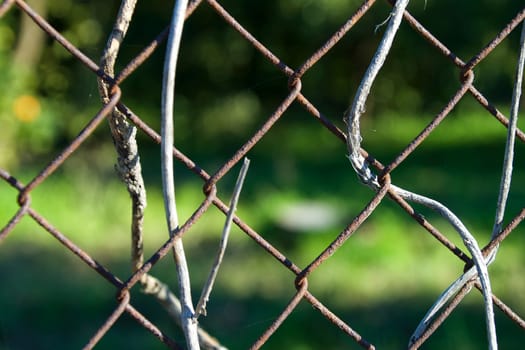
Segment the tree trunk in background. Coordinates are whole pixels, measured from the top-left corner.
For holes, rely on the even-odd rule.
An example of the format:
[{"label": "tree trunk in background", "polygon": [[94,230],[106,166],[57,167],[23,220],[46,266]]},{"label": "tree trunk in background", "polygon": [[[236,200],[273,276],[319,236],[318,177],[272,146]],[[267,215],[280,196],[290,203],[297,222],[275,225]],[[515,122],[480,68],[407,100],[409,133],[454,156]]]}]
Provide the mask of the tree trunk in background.
[{"label": "tree trunk in background", "polygon": [[[34,66],[39,61],[44,46],[45,34],[33,21],[29,16],[23,15],[21,19],[18,41],[13,56],[16,64],[29,68]],[[28,0],[27,3],[38,13],[43,17],[45,17],[47,12],[46,1],[42,0]]]}]

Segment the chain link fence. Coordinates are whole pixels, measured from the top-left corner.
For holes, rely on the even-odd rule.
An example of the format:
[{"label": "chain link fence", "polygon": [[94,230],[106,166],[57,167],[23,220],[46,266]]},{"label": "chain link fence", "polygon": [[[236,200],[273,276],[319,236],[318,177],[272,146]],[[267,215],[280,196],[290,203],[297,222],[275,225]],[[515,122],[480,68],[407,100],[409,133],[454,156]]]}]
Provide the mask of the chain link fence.
[{"label": "chain link fence", "polygon": [[[143,226],[146,190],[142,177],[137,134],[159,144],[163,142],[161,135],[121,100],[123,83],[146,63],[169,35],[169,27],[160,34],[121,70],[115,73],[115,61],[135,7],[134,1],[123,3],[99,65],[72,44],[40,14],[22,0],[5,0],[0,7],[0,17],[11,11],[16,11],[35,22],[48,37],[61,45],[98,80],[102,103],[100,109],[59,154],[26,183],[8,169],[0,168],[1,187],[9,186],[17,191],[18,210],[10,214],[11,220],[1,223],[0,242],[8,241],[23,218],[30,218],[115,289],[117,293],[115,307],[102,325],[93,326],[91,339],[86,339],[86,349],[93,348],[124,315],[128,315],[169,348],[198,347],[219,349],[227,346],[201,328],[197,328],[198,344],[176,340],[170,336],[171,331],[160,327],[134,305],[134,285],[140,285],[143,292],[158,300],[187,334],[192,332],[191,327],[198,327],[194,316],[186,313],[194,307],[178,299],[165,283],[149,274],[175,248],[176,265],[182,265],[177,250],[186,235],[211,207],[216,207],[265,252],[274,259],[273,269],[288,270],[296,290],[283,310],[253,344],[252,349],[261,348],[302,303],[308,303],[334,327],[347,336],[348,342],[366,349],[375,349],[374,335],[364,336],[359,320],[349,323],[309,289],[308,278],[341,247],[352,242],[348,240],[383,201],[392,201],[398,205],[398,215],[408,216],[454,256],[465,264],[465,273],[434,305],[408,342],[410,348],[419,348],[437,330],[473,288],[484,295],[490,348],[498,347],[495,339],[491,339],[491,304],[524,331],[525,321],[521,316],[490,290],[488,274],[482,278],[487,265],[496,260],[495,251],[514,232],[525,216],[525,208],[503,225],[502,217],[495,225],[491,240],[482,248],[476,248],[477,242],[469,236],[460,219],[440,203],[396,187],[393,172],[429,137],[462,99],[473,97],[482,109],[510,131],[505,159],[511,162],[509,177],[512,173],[513,136],[522,144],[525,140],[525,134],[506,116],[492,104],[476,86],[474,76],[477,66],[482,62],[518,28],[525,18],[525,9],[519,10],[479,52],[468,60],[462,60],[407,11],[392,0],[388,3],[394,8],[384,33],[395,34],[396,11],[402,14],[402,20],[445,60],[458,69],[459,88],[429,124],[386,166],[360,146],[359,119],[361,113],[358,96],[345,115],[346,131],[337,126],[342,116],[335,122],[308,98],[308,92],[302,89],[302,77],[316,66],[376,5],[376,1],[368,0],[356,7],[346,21],[331,33],[324,33],[328,39],[297,68],[291,67],[254,36],[218,1],[189,1],[185,19],[200,15],[198,9],[204,7],[214,12],[259,54],[288,79],[288,93],[254,133],[246,136],[244,144],[216,169],[205,169],[175,146],[171,151],[176,160],[192,172],[193,176],[202,182],[204,196],[186,221],[174,225],[170,237],[148,258],[144,256]],[[289,258],[284,250],[276,248],[263,232],[257,232],[250,223],[233,214],[235,203],[226,204],[219,196],[217,185],[250,155],[250,151],[261,141],[293,104],[300,105],[329,133],[346,145],[352,167],[348,167],[349,179],[355,179],[355,170],[360,181],[371,189],[373,197],[327,246],[318,248],[318,256],[303,267]],[[49,220],[32,206],[32,197],[38,195],[36,190],[63,166],[64,162],[92,137],[97,129],[104,128],[108,121],[118,157],[116,168],[130,195],[133,210],[131,235],[133,274],[120,279],[110,267],[97,262],[93,255],[56,228]],[[410,202],[426,205],[445,218],[461,235],[470,255],[415,209]],[[516,119],[522,72],[518,71],[514,99]],[[503,214],[505,206],[505,190],[501,191],[498,207]],[[521,164],[515,164],[516,171],[521,171]]]}]

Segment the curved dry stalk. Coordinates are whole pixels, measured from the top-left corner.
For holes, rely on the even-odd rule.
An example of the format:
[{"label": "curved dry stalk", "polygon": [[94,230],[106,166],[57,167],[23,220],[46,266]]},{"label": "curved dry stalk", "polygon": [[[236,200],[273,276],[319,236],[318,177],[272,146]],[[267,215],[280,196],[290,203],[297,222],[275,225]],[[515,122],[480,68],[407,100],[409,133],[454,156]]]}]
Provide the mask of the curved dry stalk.
[{"label": "curved dry stalk", "polygon": [[[176,0],[171,21],[166,54],[164,64],[161,113],[162,114],[161,133],[162,186],[167,223],[170,236],[176,235],[179,223],[176,208],[174,179],[173,172],[173,111],[176,67],[188,0]],[[179,283],[181,307],[181,321],[188,348],[192,350],[199,349],[198,332],[197,323],[193,320],[194,312],[191,293],[190,277],[183,246],[182,239],[175,239],[173,249]]]},{"label": "curved dry stalk", "polygon": [[[360,118],[365,110],[366,101],[372,85],[389,52],[395,35],[400,25],[404,10],[408,4],[408,0],[398,0],[393,8],[387,29],[371,62],[360,84],[352,104],[345,114],[344,119],[348,127],[347,142],[350,163],[362,182],[378,192],[380,185],[377,177],[371,170],[365,158],[361,153],[361,147]],[[491,286],[486,264],[478,244],[474,238],[459,219],[446,206],[432,199],[407,191],[391,184],[390,189],[407,201],[415,202],[426,206],[437,212],[449,222],[461,236],[465,245],[472,255],[476,270],[480,279],[485,303],[486,323],[490,349],[497,349],[496,333],[493,310]],[[420,324],[420,328],[426,328],[426,324]]]}]

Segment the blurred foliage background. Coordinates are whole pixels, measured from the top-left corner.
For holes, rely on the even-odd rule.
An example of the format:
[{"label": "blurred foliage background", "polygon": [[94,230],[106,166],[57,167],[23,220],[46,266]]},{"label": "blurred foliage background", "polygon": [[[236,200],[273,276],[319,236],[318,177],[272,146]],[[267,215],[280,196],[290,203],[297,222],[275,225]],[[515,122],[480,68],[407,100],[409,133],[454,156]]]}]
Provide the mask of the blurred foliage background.
[{"label": "blurred foliage background", "polygon": [[[298,105],[293,105],[249,155],[253,162],[239,204],[239,215],[299,266],[306,266],[344,228],[373,195],[359,183],[345,157],[347,148]],[[324,303],[380,349],[404,348],[412,331],[438,294],[462,271],[463,265],[388,200],[384,202],[350,241],[310,277],[310,288]],[[211,174],[258,128],[287,94],[287,79],[204,3],[186,22],[178,68],[175,106],[176,146]],[[0,20],[0,166],[25,183],[34,177],[81,129],[100,107],[95,76],[14,8]],[[26,218],[0,247],[0,349],[75,348],[83,345],[114,307],[113,289]],[[491,234],[507,130],[467,95],[431,137],[393,173],[393,183],[442,201],[458,214],[483,244]],[[123,279],[129,274],[129,199],[113,168],[116,156],[107,126],[103,126],[48,180],[32,193],[33,206],[68,236]],[[363,120],[364,147],[386,165],[408,144],[447,102],[458,87],[458,70],[403,22],[385,66],[375,84]],[[238,230],[234,230],[217,288],[209,304],[209,316],[201,322],[231,350],[249,346],[277,316],[293,293],[293,276]],[[303,0],[242,2],[226,0],[221,3],[246,29],[290,67],[297,68],[358,8],[360,0]],[[302,93],[343,130],[342,117],[381,38],[390,9],[388,2],[378,2],[336,47],[304,75]],[[480,51],[524,5],[514,0],[465,2],[413,0],[408,9],[421,23],[465,62]],[[57,29],[94,61],[98,61],[119,6],[119,1],[34,0],[29,3]],[[267,349],[357,348],[351,341],[304,302],[267,344]],[[519,43],[518,29],[475,69],[475,86],[503,113],[508,114]],[[423,348],[430,349],[454,348],[477,349],[486,346],[481,296],[473,292]],[[164,46],[122,84],[123,102],[158,131]],[[523,269],[523,236],[516,232],[503,244],[496,263],[491,268],[495,292],[517,311],[525,312]],[[166,239],[160,187],[159,147],[139,133],[139,144],[148,193],[146,257]],[[117,72],[169,24],[172,1],[140,1],[118,59]],[[224,219],[214,208],[185,236],[196,299],[209,269]],[[163,348],[152,336],[124,316],[100,343],[100,348]],[[180,165],[176,165],[177,194],[181,220],[187,219],[202,199],[201,182]],[[507,219],[512,217],[523,207],[525,180],[519,166],[524,163],[523,145],[519,143]],[[498,312],[497,318],[501,349],[518,349],[525,339],[524,332]],[[137,307],[180,341],[183,337],[159,307],[137,293]],[[0,225],[4,225],[16,211],[16,192],[5,184],[0,186]],[[175,284],[174,268],[169,257],[154,268],[153,274]],[[463,246],[456,234],[431,212],[418,208],[457,244]],[[227,201],[237,175],[232,172],[219,183],[219,196]]]}]

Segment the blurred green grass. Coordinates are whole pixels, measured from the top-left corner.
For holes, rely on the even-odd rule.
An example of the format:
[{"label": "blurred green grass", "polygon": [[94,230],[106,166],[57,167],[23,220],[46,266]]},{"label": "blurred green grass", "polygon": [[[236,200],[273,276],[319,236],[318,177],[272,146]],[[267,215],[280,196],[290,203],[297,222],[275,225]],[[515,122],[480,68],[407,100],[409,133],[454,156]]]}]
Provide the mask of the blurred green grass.
[{"label": "blurred green grass", "polygon": [[[309,287],[313,294],[379,348],[394,349],[406,347],[407,339],[437,295],[462,271],[463,265],[393,203],[386,199],[360,229],[326,262],[309,277]],[[296,120],[285,129],[275,128],[249,153],[252,163],[239,204],[238,215],[300,267],[304,267],[322,251],[366,204],[373,194],[360,184],[344,156],[345,146],[313,122]],[[3,243],[0,258],[0,276],[4,287],[0,289],[0,349],[69,348],[82,346],[114,308],[114,289],[26,216]],[[487,114],[459,113],[450,116],[427,141],[392,174],[392,181],[401,186],[440,200],[456,212],[483,245],[488,239],[492,227],[506,130]],[[122,279],[129,277],[129,218],[131,210],[128,195],[112,171],[111,145],[104,145],[96,155],[99,163],[92,167],[85,160],[94,159],[87,149],[79,150],[61,169],[32,193],[32,206],[58,229]],[[238,229],[234,227],[225,260],[209,305],[209,316],[200,322],[231,349],[245,349],[268,327],[294,293],[294,276]],[[267,349],[357,348],[343,333],[325,320],[306,303],[302,304],[267,343]],[[474,291],[424,347],[428,349],[456,348],[475,349],[485,347],[485,335],[481,296]],[[429,122],[429,117],[387,115],[364,122],[364,147],[386,164]],[[525,280],[521,278],[525,262],[522,229],[518,228],[502,245],[496,262],[490,268],[494,291],[516,311],[524,313]],[[207,275],[225,217],[212,207],[184,237],[196,299]],[[158,159],[155,148],[145,149],[144,170],[148,191],[148,204],[145,221],[145,250],[147,259],[167,238],[158,174]],[[99,348],[163,348],[154,338],[126,316],[122,318],[101,342]],[[202,183],[177,164],[176,172],[178,209],[181,221],[186,220],[203,198]],[[305,204],[323,204],[335,214],[326,224],[309,230],[282,224],[287,210]],[[131,299],[137,308],[180,342],[183,337],[157,304],[136,292]],[[523,331],[496,311],[501,348],[516,350],[525,338]],[[524,201],[524,179],[518,165],[523,163],[523,145],[519,144],[507,219],[516,214]],[[5,224],[17,209],[16,192],[4,184],[0,189],[0,223]],[[166,257],[151,272],[176,288],[176,278],[171,257]],[[462,248],[461,240],[439,217],[424,208],[416,208]],[[219,196],[227,202],[237,174],[233,171],[218,184]],[[211,159],[192,153],[210,173],[225,160],[224,155]],[[20,169],[15,175],[26,182],[37,173],[37,169]]]}]

